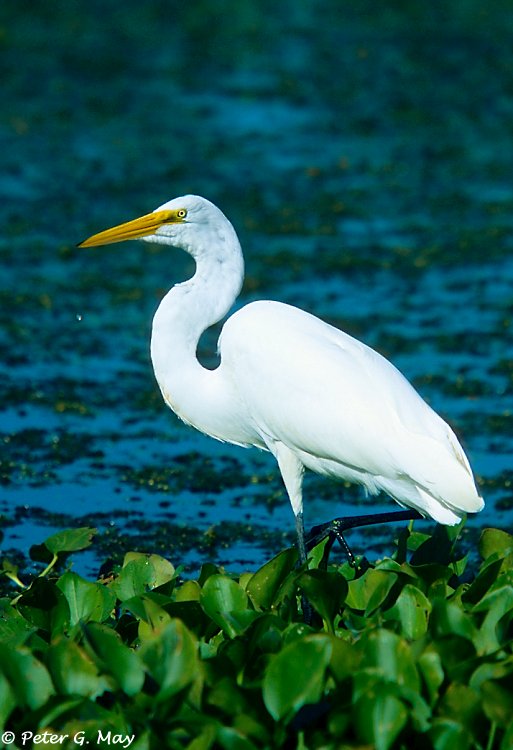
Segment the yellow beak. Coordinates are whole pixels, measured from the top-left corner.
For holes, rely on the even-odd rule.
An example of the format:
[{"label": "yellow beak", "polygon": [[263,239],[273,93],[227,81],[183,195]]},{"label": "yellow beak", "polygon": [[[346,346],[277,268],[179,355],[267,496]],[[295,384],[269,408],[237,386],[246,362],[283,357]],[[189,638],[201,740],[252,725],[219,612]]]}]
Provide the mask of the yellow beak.
[{"label": "yellow beak", "polygon": [[78,244],[78,247],[89,247],[121,242],[126,240],[140,238],[154,234],[158,228],[165,224],[172,223],[181,223],[184,219],[185,212],[180,209],[178,210],[164,210],[151,213],[93,235],[84,241]]}]

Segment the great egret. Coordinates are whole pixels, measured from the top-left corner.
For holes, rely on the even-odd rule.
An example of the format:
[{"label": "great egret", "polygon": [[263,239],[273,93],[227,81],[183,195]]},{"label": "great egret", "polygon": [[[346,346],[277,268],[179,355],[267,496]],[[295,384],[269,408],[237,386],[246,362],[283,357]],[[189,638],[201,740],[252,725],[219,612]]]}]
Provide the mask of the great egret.
[{"label": "great egret", "polygon": [[155,374],[165,402],[183,421],[211,437],[245,447],[253,446],[270,451],[276,459],[294,512],[301,560],[306,560],[303,521],[302,481],[305,467],[317,473],[362,484],[371,496],[383,490],[409,511],[372,517],[378,520],[394,515],[404,518],[429,517],[442,524],[454,525],[467,513],[479,512],[485,505],[476,488],[469,462],[452,429],[432,410],[397,369],[373,349],[314,316],[295,307],[275,301],[254,301],[236,312],[225,322],[219,341],[220,366],[213,370],[206,369],[197,361],[196,350],[202,331],[225,316],[241,289],[244,276],[243,256],[235,230],[220,210],[205,198],[189,195],[169,201],[151,213],[91,236],[79,246],[88,247],[135,239],[182,248],[194,258],[197,268],[192,278],[173,287],[162,299],[152,322],[151,355]]}]

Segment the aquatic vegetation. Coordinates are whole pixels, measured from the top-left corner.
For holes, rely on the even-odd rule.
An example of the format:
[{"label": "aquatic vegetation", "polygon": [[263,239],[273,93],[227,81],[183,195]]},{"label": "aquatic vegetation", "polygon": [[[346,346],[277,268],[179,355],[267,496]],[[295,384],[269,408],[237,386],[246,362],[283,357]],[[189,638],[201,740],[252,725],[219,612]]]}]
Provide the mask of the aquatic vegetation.
[{"label": "aquatic vegetation", "polygon": [[[89,527],[56,533],[40,545],[34,556],[42,561],[39,575],[26,575],[7,559],[2,564],[4,596],[0,600],[0,730],[21,738],[23,732],[60,736],[63,748],[75,747],[78,737],[101,745],[109,731],[120,738],[131,737],[134,748],[242,749],[302,747],[346,750],[367,746],[382,750],[402,750],[409,747],[509,750],[513,741],[511,720],[513,685],[513,536],[496,529],[484,529],[479,542],[480,562],[473,571],[458,549],[457,530],[439,529],[434,537],[405,530],[399,537],[395,554],[371,564],[361,558],[357,569],[344,565],[323,567],[323,545],[313,551],[310,569],[296,569],[296,550],[286,548],[256,571],[233,576],[205,561],[197,579],[183,579],[179,568],[157,554],[127,553],[123,561],[96,581],[79,576],[65,560],[91,544],[95,531]],[[313,620],[305,625],[301,610],[301,596],[306,596],[313,607]]]},{"label": "aquatic vegetation", "polygon": [[[3,553],[21,556],[44,530],[91,524],[100,530],[88,557],[88,570],[133,548],[175,555],[190,569],[207,554],[234,572],[261,563],[284,546],[290,518],[279,480],[264,458],[190,439],[190,432],[166,414],[151,374],[147,348],[149,322],[162,293],[163,274],[169,272],[169,284],[187,278],[191,269],[180,256],[134,245],[108,252],[81,253],[75,246],[91,229],[128,218],[162,195],[191,191],[206,194],[229,213],[243,241],[247,264],[244,301],[264,296],[299,305],[344,328],[391,358],[459,432],[481,482],[487,508],[465,530],[477,535],[480,525],[511,527],[511,485],[513,362],[512,153],[511,3],[498,0],[477,13],[475,4],[355,4],[324,0],[321,6],[284,2],[258,12],[241,2],[176,4],[171,15],[166,4],[113,0],[111,15],[100,1],[46,3],[3,3],[0,33],[4,113],[0,255],[4,279],[0,295],[0,419],[1,423],[0,512],[5,520]],[[327,481],[311,482],[308,524],[365,505],[362,494]],[[390,530],[353,534],[350,542],[373,558],[393,550]],[[215,362],[215,332],[199,342],[202,361]],[[188,453],[205,455],[205,478],[201,461],[174,462]]]}]

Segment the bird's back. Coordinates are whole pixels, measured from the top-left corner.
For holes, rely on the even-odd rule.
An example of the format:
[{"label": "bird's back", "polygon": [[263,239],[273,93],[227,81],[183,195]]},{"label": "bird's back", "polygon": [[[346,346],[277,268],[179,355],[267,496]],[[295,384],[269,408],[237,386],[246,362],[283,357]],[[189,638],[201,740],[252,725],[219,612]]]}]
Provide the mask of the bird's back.
[{"label": "bird's back", "polygon": [[307,467],[319,472],[348,479],[365,485],[371,493],[384,489],[399,501],[424,511],[444,523],[455,523],[463,513],[479,511],[484,503],[477,493],[468,461],[452,430],[426,403],[397,369],[379,354],[359,341],[298,308],[280,303],[263,301],[249,304],[233,315],[226,323],[220,341],[221,367],[245,403],[249,416],[267,446],[278,440],[296,453]]}]

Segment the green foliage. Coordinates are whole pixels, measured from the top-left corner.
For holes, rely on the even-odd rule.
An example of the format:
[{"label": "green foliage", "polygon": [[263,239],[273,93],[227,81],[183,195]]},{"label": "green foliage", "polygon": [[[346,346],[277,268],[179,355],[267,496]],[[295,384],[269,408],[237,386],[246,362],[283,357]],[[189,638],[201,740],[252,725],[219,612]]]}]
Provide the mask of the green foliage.
[{"label": "green foliage", "polygon": [[[52,562],[26,586],[8,561],[3,561],[3,575],[24,590],[0,600],[0,732],[13,731],[19,742],[23,732],[58,734],[61,748],[77,747],[76,737],[100,746],[134,737],[130,745],[139,750],[164,747],[197,750],[277,748],[406,750],[410,747],[465,750],[511,750],[513,743],[513,536],[496,529],[485,529],[479,543],[481,562],[469,573],[466,558],[458,557],[454,532],[438,529],[432,537],[404,531],[394,556],[353,569],[347,564],[298,569],[294,550],[286,549],[256,572],[233,577],[206,563],[197,580],[181,580],[172,564],[157,555],[130,554],[108,580],[90,581],[71,571],[56,572],[64,554],[89,546],[93,529],[57,533],[42,545]],[[305,624],[301,606],[307,598],[313,613],[311,623]],[[311,565],[323,558],[318,550],[312,554]],[[39,554],[42,565],[48,562],[46,554]]]}]

